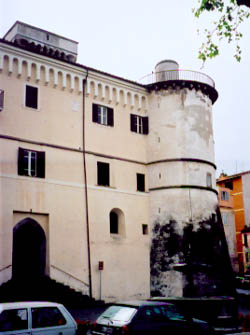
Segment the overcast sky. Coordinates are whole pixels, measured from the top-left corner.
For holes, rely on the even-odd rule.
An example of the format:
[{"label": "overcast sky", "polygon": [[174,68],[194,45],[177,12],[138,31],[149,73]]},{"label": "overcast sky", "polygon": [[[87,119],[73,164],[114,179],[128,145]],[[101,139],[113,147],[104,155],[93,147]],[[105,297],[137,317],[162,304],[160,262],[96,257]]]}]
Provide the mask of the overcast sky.
[{"label": "overcast sky", "polygon": [[191,9],[197,6],[198,0],[89,0],[49,0],[0,0],[0,36],[2,37],[13,24],[18,20],[72,39],[79,42],[78,51],[78,63],[129,79],[136,80],[153,71],[156,63],[164,59],[173,59],[179,63],[180,69],[201,71],[214,78],[219,97],[213,108],[213,119],[215,146],[215,162],[217,166],[217,176],[223,170],[228,174],[250,170],[250,154],[249,150],[250,138],[250,110],[249,105],[250,87],[250,19],[241,27],[244,35],[241,44],[243,57],[240,64],[233,59],[234,48],[223,42],[220,49],[220,56],[213,60],[208,61],[202,70],[201,63],[197,58],[199,48],[202,42],[202,36],[198,36],[197,29],[208,28],[215,18],[205,14],[199,19],[195,19]]}]

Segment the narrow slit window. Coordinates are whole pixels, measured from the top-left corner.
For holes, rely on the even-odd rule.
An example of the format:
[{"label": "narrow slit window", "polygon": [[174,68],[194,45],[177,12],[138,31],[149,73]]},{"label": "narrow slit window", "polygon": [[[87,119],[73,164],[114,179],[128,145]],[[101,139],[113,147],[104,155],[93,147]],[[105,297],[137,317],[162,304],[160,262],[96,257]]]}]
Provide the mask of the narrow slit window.
[{"label": "narrow slit window", "polygon": [[144,235],[148,235],[148,225],[146,224],[142,224],[142,234]]},{"label": "narrow slit window", "polygon": [[210,187],[211,189],[212,185],[212,177],[211,173],[207,173],[206,180],[207,187]]}]

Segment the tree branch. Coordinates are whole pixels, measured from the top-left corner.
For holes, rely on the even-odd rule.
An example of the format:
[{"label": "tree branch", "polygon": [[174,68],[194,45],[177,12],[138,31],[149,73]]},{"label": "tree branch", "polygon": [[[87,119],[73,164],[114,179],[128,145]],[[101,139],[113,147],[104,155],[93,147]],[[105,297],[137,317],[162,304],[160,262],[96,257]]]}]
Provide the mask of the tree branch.
[{"label": "tree branch", "polygon": [[248,7],[249,9],[250,7],[250,0],[235,0],[237,1],[237,5],[239,6],[244,5]]}]

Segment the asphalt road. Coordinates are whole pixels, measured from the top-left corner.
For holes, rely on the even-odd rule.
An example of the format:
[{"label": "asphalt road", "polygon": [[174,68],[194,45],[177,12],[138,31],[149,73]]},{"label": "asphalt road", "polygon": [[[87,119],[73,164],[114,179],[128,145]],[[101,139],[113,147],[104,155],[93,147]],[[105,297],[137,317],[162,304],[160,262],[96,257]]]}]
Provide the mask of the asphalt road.
[{"label": "asphalt road", "polygon": [[104,304],[100,306],[93,306],[87,307],[80,309],[71,309],[69,310],[73,317],[77,320],[79,320],[83,322],[86,321],[94,322],[97,318],[107,307],[108,306]]},{"label": "asphalt road", "polygon": [[[70,311],[73,316],[78,323],[86,324],[94,322],[97,318],[109,305],[110,304],[104,304],[102,305],[90,306],[80,309],[70,309]],[[238,292],[239,310],[239,316],[246,318],[250,321],[250,291],[248,292]],[[243,335],[247,334],[250,335],[250,331],[245,333],[240,333]],[[249,325],[250,327],[250,322]]]}]

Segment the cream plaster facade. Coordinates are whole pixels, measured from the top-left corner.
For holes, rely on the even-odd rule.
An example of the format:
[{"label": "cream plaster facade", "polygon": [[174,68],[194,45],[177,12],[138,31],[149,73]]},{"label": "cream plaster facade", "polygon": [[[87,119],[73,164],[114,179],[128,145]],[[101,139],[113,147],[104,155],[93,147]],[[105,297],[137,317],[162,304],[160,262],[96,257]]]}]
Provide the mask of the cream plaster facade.
[{"label": "cream plaster facade", "polygon": [[[38,223],[46,235],[46,259],[45,274],[76,289],[107,301],[125,299],[148,298],[152,289],[150,273],[152,269],[152,238],[151,233],[156,221],[163,222],[167,217],[176,220],[178,233],[183,236],[183,229],[191,222],[197,231],[200,222],[208,220],[216,213],[217,199],[215,187],[215,173],[212,122],[212,103],[218,98],[214,88],[205,83],[191,84],[185,79],[180,82],[180,86],[160,87],[144,85],[111,75],[14,43],[13,33],[9,32],[11,39],[0,40],[0,87],[4,92],[4,105],[0,117],[0,150],[1,154],[0,169],[1,210],[0,233],[1,238],[0,283],[10,280],[12,273],[13,233],[20,222],[28,218]],[[45,178],[18,175],[18,147],[36,152],[45,151]],[[158,280],[166,284],[159,286],[164,294],[182,295],[185,279],[183,274],[173,269],[160,273]],[[93,103],[113,110],[113,126],[93,121]],[[131,130],[131,114],[136,115],[138,122],[145,118],[150,121],[148,135]],[[109,164],[109,186],[98,185],[98,173],[97,166],[99,162]],[[38,88],[37,108],[27,107],[25,101],[26,85]],[[117,213],[119,227],[118,232],[110,233],[110,212]],[[145,176],[145,190],[138,191],[137,174]],[[100,261],[104,262],[104,270],[100,272],[98,265]],[[178,265],[180,261],[177,255],[174,262]],[[212,184],[206,182],[208,174]]]}]

